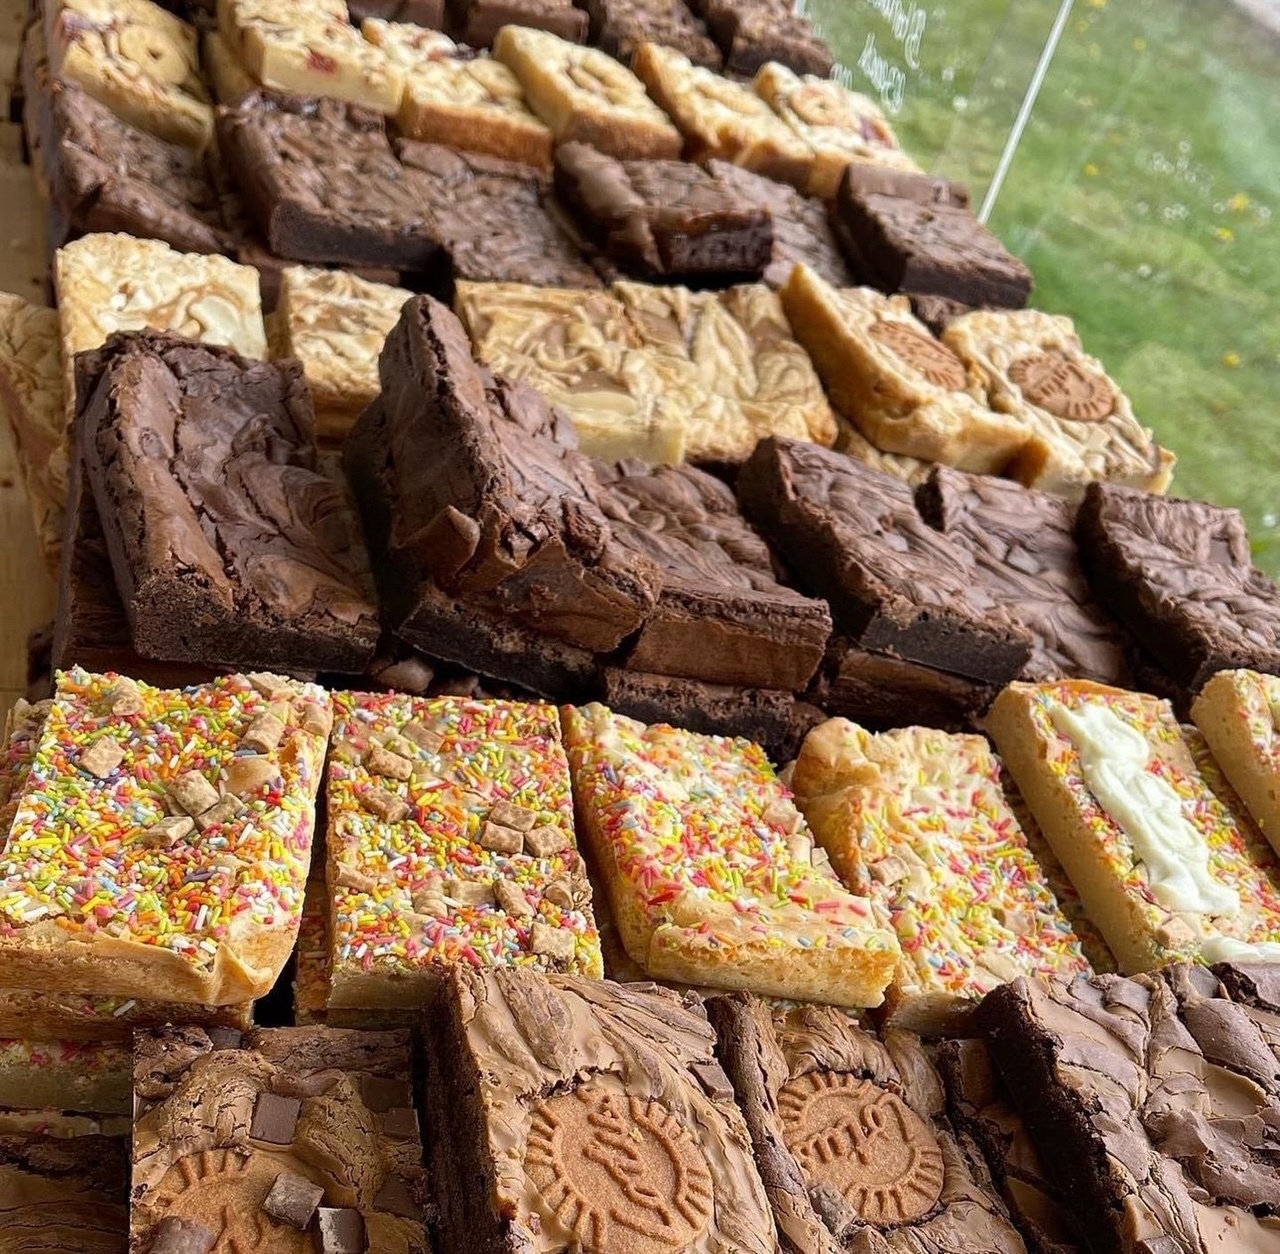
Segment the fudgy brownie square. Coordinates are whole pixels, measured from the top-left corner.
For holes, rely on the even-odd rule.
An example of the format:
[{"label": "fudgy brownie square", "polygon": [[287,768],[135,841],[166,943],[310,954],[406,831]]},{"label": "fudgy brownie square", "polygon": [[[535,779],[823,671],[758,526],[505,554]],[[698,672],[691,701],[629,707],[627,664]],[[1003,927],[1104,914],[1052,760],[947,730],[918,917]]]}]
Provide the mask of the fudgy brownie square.
[{"label": "fudgy brownie square", "polygon": [[643,42],[653,42],[675,49],[694,63],[719,70],[722,60],[721,53],[708,34],[705,24],[694,16],[684,0],[584,0],[591,24],[590,42],[627,64]]},{"label": "fudgy brownie square", "polygon": [[773,233],[769,212],[749,203],[707,170],[691,162],[617,160],[587,145],[574,143],[559,146],[555,160],[555,187],[561,201],[570,208],[586,235],[624,269],[641,276],[727,282],[757,279],[772,259]]},{"label": "fudgy brownie square", "polygon": [[432,1066],[426,1105],[440,1209],[441,1254],[510,1254],[535,1247],[551,1254],[580,1251],[728,1250],[749,1254],[773,1254],[777,1244],[768,1204],[731,1086],[713,1052],[714,1035],[698,1003],[653,985],[624,985],[571,977],[546,977],[520,970],[489,972],[462,970],[447,987],[442,1010],[426,1024]]},{"label": "fudgy brownie square", "polygon": [[790,0],[697,0],[693,7],[701,11],[712,35],[721,49],[727,70],[738,75],[752,75],[768,62],[779,62],[799,74],[812,74],[824,79],[830,75],[835,63],[831,49],[817,34],[808,20],[796,13]]},{"label": "fudgy brownie square", "polygon": [[569,0],[448,0],[451,33],[462,43],[479,48],[489,47],[500,28],[510,25],[543,30],[572,42],[581,43],[587,39],[588,15]]},{"label": "fudgy brownie square", "polygon": [[310,669],[359,673],[371,659],[380,633],[372,579],[359,525],[343,488],[318,470],[311,403],[299,362],[253,363],[226,349],[154,332],[113,335],[99,356],[100,378],[79,412],[81,447],[136,651],[163,660],[253,668]]}]

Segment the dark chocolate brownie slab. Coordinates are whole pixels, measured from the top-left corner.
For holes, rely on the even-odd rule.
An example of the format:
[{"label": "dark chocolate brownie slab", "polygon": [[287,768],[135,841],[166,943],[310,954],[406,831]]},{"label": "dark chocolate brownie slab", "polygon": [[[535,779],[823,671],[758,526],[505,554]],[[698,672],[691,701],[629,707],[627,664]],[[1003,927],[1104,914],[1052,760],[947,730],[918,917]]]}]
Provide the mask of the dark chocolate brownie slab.
[{"label": "dark chocolate brownie slab", "polygon": [[836,61],[831,49],[817,34],[807,19],[796,14],[791,0],[703,0],[701,8],[711,34],[721,49],[727,71],[744,76],[752,75],[768,61],[780,62],[798,74],[811,74],[821,78],[829,77]]},{"label": "dark chocolate brownie slab", "polygon": [[436,258],[439,244],[420,190],[393,153],[380,117],[341,103],[264,93],[254,93],[234,108],[219,110],[218,133],[220,150],[250,212],[274,254],[300,261],[388,267],[405,271],[425,271]]},{"label": "dark chocolate brownie slab", "polygon": [[583,0],[590,19],[590,42],[628,65],[641,43],[652,42],[671,48],[689,58],[692,63],[719,70],[722,60],[721,53],[708,34],[705,24],[695,17],[683,0]]},{"label": "dark chocolate brownie slab", "polygon": [[983,1160],[951,1129],[941,1083],[916,1036],[896,1030],[879,1039],[833,1007],[806,1006],[774,1011],[756,997],[737,995],[710,999],[706,1008],[717,1033],[718,1051],[743,1112],[785,1249],[801,1254],[833,1254],[841,1250],[925,1250],[942,1254],[1023,1254],[1024,1246],[989,1184]]},{"label": "dark chocolate brownie slab", "polygon": [[771,287],[782,288],[796,264],[803,262],[835,287],[851,287],[854,282],[832,230],[826,205],[822,201],[805,196],[789,186],[727,162],[712,159],[705,167],[721,182],[732,189],[744,200],[768,212],[772,220],[774,241],[771,260],[762,277]]},{"label": "dark chocolate brownie slab", "polygon": [[451,33],[460,42],[476,48],[488,48],[500,28],[508,24],[545,30],[574,43],[586,42],[588,30],[588,15],[569,0],[448,0]]},{"label": "dark chocolate brownie slab", "polygon": [[737,1254],[775,1254],[777,1244],[769,1206],[729,1081],[714,1055],[714,1035],[698,1003],[652,985],[626,985],[516,970],[458,972],[447,987],[441,1010],[426,1026],[433,1069],[427,1087],[427,1120],[435,1141],[433,1167],[440,1203],[440,1254],[516,1254],[521,1251],[659,1254],[663,1251],[733,1250]]},{"label": "dark chocolate brownie slab", "polygon": [[836,235],[845,250],[858,281],[886,291],[941,296],[972,306],[1022,308],[1033,286],[1030,271],[974,215],[953,184],[896,171],[885,173],[855,162],[847,168],[831,213]]},{"label": "dark chocolate brownie slab", "polygon": [[101,377],[78,415],[82,451],[136,651],[156,659],[255,669],[361,671],[372,657],[379,631],[369,566],[357,521],[343,488],[318,470],[309,394],[298,362],[253,363],[230,351],[154,332],[112,336],[100,354]]},{"label": "dark chocolate brownie slab", "polygon": [[995,601],[1032,634],[1033,652],[1021,678],[1038,682],[1062,678],[1081,678],[1127,688],[1130,677],[1123,653],[1128,640],[1119,623],[1098,604],[1082,568],[1073,533],[1076,509],[1062,497],[1025,488],[1010,480],[969,474],[938,465],[916,491],[917,506],[926,522],[941,531],[971,557],[974,574]]},{"label": "dark chocolate brownie slab", "polygon": [[458,281],[499,282],[574,288],[598,288],[601,280],[548,206],[549,189],[542,174],[531,166],[411,140],[397,140],[396,152],[405,169],[405,176],[427,208],[430,231],[441,246],[442,290],[449,295]]},{"label": "dark chocolate brownie slab", "polygon": [[347,8],[351,22],[358,26],[367,18],[371,18],[417,25],[433,29],[443,29],[445,22],[445,0],[349,0]]},{"label": "dark chocolate brownie slab", "polygon": [[1161,497],[1124,487],[1092,484],[1078,513],[1076,533],[1083,565],[1098,597],[1132,630],[1144,648],[1177,684],[1195,693],[1218,670],[1241,668],[1280,674],[1280,587],[1251,563],[1248,533],[1239,512],[1202,502]]},{"label": "dark chocolate brownie slab", "polygon": [[561,144],[555,155],[555,188],[561,200],[573,212],[584,234],[631,274],[654,278],[728,282],[757,279],[771,260],[773,241],[770,213],[747,202],[714,175],[688,161],[620,161],[582,143]]},{"label": "dark chocolate brownie slab", "polygon": [[1020,979],[987,995],[978,1016],[996,1063],[1049,1170],[1059,1179],[1092,1248],[1128,1254],[1196,1254],[1215,1249],[1261,1249],[1274,1240],[1280,1200],[1280,1063],[1262,1028],[1212,988],[1174,972],[1170,978],[1103,976],[1047,985]]},{"label": "dark chocolate brownie slab", "polygon": [[183,1027],[137,1032],[134,1043],[135,1116],[130,1221],[132,1249],[157,1254],[243,1250],[359,1254],[370,1251],[428,1254],[428,1191],[413,1086],[410,1032],[359,1031],[317,1027],[235,1031]]},{"label": "dark chocolate brownie slab", "polygon": [[893,653],[904,659],[998,685],[1018,675],[1031,653],[1031,638],[971,575],[966,554],[920,519],[909,486],[839,453],[802,442],[770,438],[760,442],[738,477],[737,492],[746,512],[781,552],[801,586],[829,600],[837,626],[865,651]]}]

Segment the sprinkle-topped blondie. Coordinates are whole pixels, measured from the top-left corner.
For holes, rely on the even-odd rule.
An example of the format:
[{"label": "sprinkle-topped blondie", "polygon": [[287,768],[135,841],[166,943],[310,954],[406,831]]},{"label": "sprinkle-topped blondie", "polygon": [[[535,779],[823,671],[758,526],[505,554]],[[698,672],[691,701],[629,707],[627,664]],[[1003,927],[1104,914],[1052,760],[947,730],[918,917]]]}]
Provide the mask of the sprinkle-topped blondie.
[{"label": "sprinkle-topped blondie", "polygon": [[8,985],[225,1006],[263,995],[276,980],[296,937],[314,827],[314,807],[331,720],[330,699],[321,688],[272,675],[230,676],[183,690],[161,690],[117,675],[95,675],[78,669],[60,674],[0,863],[0,954]]},{"label": "sprinkle-topped blondie", "polygon": [[749,741],[697,734],[662,725],[648,726],[593,704],[563,711],[576,798],[594,852],[608,883],[612,905],[627,951],[652,976],[715,987],[745,988],[772,996],[856,1006],[877,1006],[901,956],[885,912],[874,902],[843,889],[763,751]]},{"label": "sprinkle-topped blondie", "polygon": [[1000,766],[983,737],[912,727],[874,734],[845,719],[832,719],[809,732],[791,778],[800,806],[845,884],[881,903],[888,912],[906,960],[890,994],[896,1022],[926,1032],[947,1026],[948,1018],[1008,979],[1027,976],[1070,978],[1089,970],[1073,929],[1058,906],[1001,789]]},{"label": "sprinkle-topped blondie", "polygon": [[1280,957],[1280,863],[1254,827],[1241,823],[1202,777],[1167,701],[1083,681],[1062,681],[1047,685],[1012,684],[1000,695],[986,719],[988,729],[1033,814],[1125,973],[1143,972],[1175,958],[1255,961]]},{"label": "sprinkle-topped blondie", "polygon": [[337,711],[327,790],[332,963],[330,1006],[386,1007],[431,1000],[448,965],[517,966],[600,977],[603,966],[585,870],[575,846],[569,774],[554,706],[448,697],[417,699],[399,694],[343,694],[335,696]]}]

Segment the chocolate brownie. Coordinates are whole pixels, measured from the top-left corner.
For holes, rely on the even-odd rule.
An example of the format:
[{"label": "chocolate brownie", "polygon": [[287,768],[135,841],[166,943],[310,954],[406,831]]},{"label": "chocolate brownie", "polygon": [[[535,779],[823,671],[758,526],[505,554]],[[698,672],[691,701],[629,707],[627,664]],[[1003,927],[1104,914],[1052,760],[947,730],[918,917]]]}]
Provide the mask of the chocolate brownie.
[{"label": "chocolate brownie", "polygon": [[368,562],[357,522],[344,490],[318,470],[311,403],[299,362],[253,363],[228,349],[198,344],[166,333],[113,334],[98,359],[102,375],[78,414],[82,453],[137,652],[157,659],[256,669],[361,671],[373,655],[379,630]]},{"label": "chocolate brownie", "polygon": [[833,53],[806,18],[796,14],[791,0],[702,0],[693,7],[700,8],[712,36],[722,51],[726,70],[739,75],[752,75],[767,62],[780,62],[798,74],[811,74],[823,78],[829,77],[835,64]]},{"label": "chocolate brownie", "polygon": [[1240,668],[1280,674],[1280,587],[1251,563],[1249,537],[1239,512],[1202,502],[1160,497],[1125,487],[1091,483],[1079,510],[1076,534],[1084,567],[1098,597],[1127,624],[1160,667],[1179,685],[1195,692],[1218,670]]},{"label": "chocolate brownie", "polygon": [[525,1250],[634,1252],[732,1250],[737,1254],[775,1254],[774,1223],[731,1086],[714,1054],[714,1034],[697,1002],[653,985],[627,985],[511,969],[496,971],[460,970],[446,989],[441,1011],[425,1024],[433,1069],[427,1089],[427,1118],[435,1153],[432,1165],[440,1206],[440,1254],[511,1254]]},{"label": "chocolate brownie", "polygon": [[926,294],[909,294],[912,313],[921,322],[936,336],[940,337],[948,325],[957,318],[974,311],[974,307],[946,297]]},{"label": "chocolate brownie", "polygon": [[827,606],[782,585],[767,546],[741,515],[731,489],[714,476],[690,467],[649,466],[631,461],[612,464],[597,463],[597,478],[603,489],[597,499],[620,551],[655,566],[662,574],[658,600],[626,650],[627,669],[723,684],[793,691],[805,687],[820,662],[832,627]]},{"label": "chocolate brownie", "polygon": [[486,48],[491,45],[499,29],[508,24],[545,30],[571,42],[582,43],[587,39],[588,15],[581,9],[575,8],[572,0],[448,0],[451,33],[458,41],[476,48]]},{"label": "chocolate brownie", "polygon": [[1232,1000],[1267,1012],[1280,1014],[1280,964],[1272,963],[1219,963],[1212,968],[1214,974]]},{"label": "chocolate brownie", "polygon": [[315,1251],[319,1254],[361,1254],[368,1249],[428,1254],[426,1176],[412,1082],[410,1033],[359,1031],[314,1027],[237,1031],[180,1027],[134,1034],[134,1133],[130,1218],[131,1248],[151,1254],[192,1254],[217,1250]]},{"label": "chocolate brownie", "polygon": [[65,1137],[0,1135],[0,1247],[16,1254],[74,1250],[77,1254],[124,1254],[128,1247],[128,1196],[129,1178],[126,1141],[121,1137],[96,1135]]},{"label": "chocolate brownie", "polygon": [[394,155],[379,116],[350,105],[262,92],[252,94],[234,108],[220,110],[218,124],[219,147],[250,213],[274,254],[300,261],[388,267],[405,271],[425,271],[437,256],[439,244],[418,186]]},{"label": "chocolate brownie", "polygon": [[555,188],[562,202],[573,212],[585,235],[628,272],[645,277],[727,282],[757,279],[772,259],[773,235],[770,213],[745,201],[717,177],[693,163],[680,161],[621,161],[579,142],[558,146],[555,157]]},{"label": "chocolate brownie", "polygon": [[708,34],[705,24],[695,17],[683,0],[583,0],[590,19],[590,41],[611,55],[628,64],[641,43],[652,42],[671,48],[689,58],[692,63],[719,70],[722,60],[721,53]]},{"label": "chocolate brownie", "polygon": [[640,626],[655,601],[661,577],[654,565],[619,549],[595,500],[600,491],[592,461],[576,450],[568,422],[554,417],[538,395],[524,386],[495,387],[474,360],[465,330],[450,310],[427,296],[408,302],[380,357],[382,398],[392,473],[392,547],[414,558],[437,585],[475,605],[520,618],[521,625],[582,649],[609,652]]},{"label": "chocolate brownie", "polygon": [[807,699],[831,715],[847,718],[874,731],[906,726],[928,726],[951,732],[969,731],[997,694],[999,687],[884,653],[872,653],[853,644],[848,638],[837,633],[831,640],[824,662],[807,695]]},{"label": "chocolate brownie", "polygon": [[760,442],[738,477],[737,492],[746,511],[791,566],[801,586],[828,599],[838,627],[865,651],[892,653],[904,659],[998,685],[1017,676],[1031,655],[1031,638],[972,576],[965,553],[921,520],[908,485],[842,454],[810,444],[771,437]]},{"label": "chocolate brownie", "polygon": [[648,723],[665,723],[703,734],[741,737],[762,745],[776,763],[793,759],[808,731],[827,716],[822,711],[784,691],[713,684],[605,666],[601,668],[601,680],[597,698],[615,712]]},{"label": "chocolate brownie", "polygon": [[351,22],[357,26],[368,18],[411,24],[439,30],[445,25],[445,0],[348,0],[348,12]]},{"label": "chocolate brownie", "polygon": [[727,162],[711,160],[706,163],[707,170],[746,201],[769,213],[773,226],[773,248],[770,262],[763,274],[764,280],[775,288],[782,288],[796,264],[803,262],[829,283],[837,287],[851,287],[854,282],[832,231],[826,206],[822,201],[802,195],[792,187]]},{"label": "chocolate brownie", "polygon": [[44,137],[42,151],[50,198],[61,215],[80,232],[118,232],[162,240],[185,252],[214,253],[229,251],[231,240],[223,225],[218,200],[202,154],[134,128],[72,83],[59,81],[50,84],[45,99],[36,104],[43,112]]},{"label": "chocolate brownie", "polygon": [[884,171],[863,163],[848,165],[832,211],[833,225],[858,281],[890,293],[901,292],[942,296],[971,306],[1024,307],[1033,284],[1030,272],[974,215],[955,185],[902,171]]},{"label": "chocolate brownie", "polygon": [[429,230],[442,247],[438,263],[443,294],[452,297],[453,285],[460,281],[521,283],[535,286],[599,288],[600,279],[548,206],[549,192],[543,174],[531,166],[412,140],[398,140],[395,149],[412,185],[428,211]]},{"label": "chocolate brownie", "polygon": [[1131,1254],[1197,1254],[1210,1249],[1262,1249],[1274,1240],[1280,1203],[1280,1050],[1271,1013],[1250,1012],[1185,970],[1167,976],[1102,976],[1045,984],[1019,979],[990,993],[979,1008],[979,1020],[998,1068],[1048,1169],[1060,1183],[1092,1249]]},{"label": "chocolate brownie", "polygon": [[1095,600],[1081,565],[1073,534],[1075,508],[1063,498],[1026,488],[1010,480],[970,474],[937,465],[916,491],[916,503],[924,519],[970,556],[975,579],[1033,636],[1033,653],[1021,677],[1038,682],[1061,678],[1082,678],[1121,687],[1129,686],[1123,629]]},{"label": "chocolate brownie", "polygon": [[706,1007],[717,1034],[718,1052],[737,1096],[785,1249],[801,1254],[835,1254],[840,1250],[925,1250],[948,1254],[1023,1254],[1023,1244],[988,1181],[985,1165],[965,1140],[957,1137],[947,1117],[941,1083],[916,1036],[897,1030],[879,1039],[833,1007],[807,1005],[776,1011],[749,994],[710,998]]},{"label": "chocolate brownie", "polygon": [[1048,1171],[993,1064],[988,1047],[982,1039],[943,1040],[936,1048],[935,1061],[947,1092],[949,1113],[962,1143],[971,1146],[970,1155],[984,1157],[993,1183],[1033,1254],[1077,1254],[1086,1247],[1071,1201],[1054,1175]]}]

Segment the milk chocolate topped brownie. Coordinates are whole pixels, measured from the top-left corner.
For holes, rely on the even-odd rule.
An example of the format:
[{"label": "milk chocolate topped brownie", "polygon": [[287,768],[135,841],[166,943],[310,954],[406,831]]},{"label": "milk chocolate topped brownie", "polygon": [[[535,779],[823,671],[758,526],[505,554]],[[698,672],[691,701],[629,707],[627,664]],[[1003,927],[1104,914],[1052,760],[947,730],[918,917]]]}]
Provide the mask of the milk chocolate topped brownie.
[{"label": "milk chocolate topped brownie", "polygon": [[992,1053],[1049,1170],[1059,1178],[1092,1248],[1147,1254],[1154,1250],[1193,1254],[1216,1249],[1263,1250],[1274,1240],[1280,1197],[1280,1170],[1275,1166],[1280,1107],[1275,1057],[1261,1027],[1199,980],[1181,982],[1179,999],[1162,978],[1106,976],[1045,984],[1020,979],[989,994],[979,1012]]},{"label": "milk chocolate topped brownie", "polygon": [[1097,603],[1083,571],[1073,533],[1075,510],[1064,498],[1024,488],[1012,481],[963,473],[940,465],[917,491],[917,502],[923,518],[971,556],[975,575],[993,596],[1033,636],[1034,650],[1022,676],[1035,680],[1076,677],[1114,685],[1127,683],[1123,628]]},{"label": "milk chocolate topped brownie", "polygon": [[428,210],[415,186],[392,151],[379,116],[333,102],[259,92],[219,114],[218,131],[221,150],[250,211],[272,251],[281,256],[302,261],[391,267],[403,271],[424,270],[437,254],[438,242],[428,223]]},{"label": "milk chocolate topped brownie", "polygon": [[443,1013],[428,1025],[431,1052],[439,1067],[428,1087],[427,1111],[435,1152],[433,1173],[440,1198],[440,1254],[508,1254],[532,1248],[555,1254],[579,1250],[652,1254],[676,1249],[693,1254],[732,1249],[743,1254],[774,1254],[774,1224],[732,1088],[714,1055],[714,1035],[701,1009],[667,989],[513,971],[460,972],[448,992]]},{"label": "milk chocolate topped brownie", "polygon": [[364,1254],[364,1250],[427,1254],[427,1185],[413,1092],[409,1033],[354,1031],[315,1027],[222,1032],[182,1027],[137,1033],[134,1054],[135,1111],[130,1224],[131,1249],[156,1254],[187,1254],[243,1248],[287,1254]]},{"label": "milk chocolate topped brownie", "polygon": [[910,173],[853,163],[846,168],[833,211],[836,232],[860,280],[887,292],[922,293],[948,297],[966,304],[1022,308],[1033,285],[1029,269],[1011,254],[967,207],[967,193],[957,194],[953,185]]},{"label": "milk chocolate topped brownie", "polygon": [[452,34],[462,43],[478,48],[490,47],[500,28],[510,25],[542,30],[575,43],[585,42],[588,28],[588,15],[580,8],[576,8],[571,0],[447,0]]},{"label": "milk chocolate topped brownie", "polygon": [[311,404],[299,362],[250,363],[233,352],[158,333],[113,336],[99,356],[100,379],[80,414],[82,448],[136,649],[159,659],[286,669],[302,666],[357,674],[372,657],[379,629],[368,562],[356,519],[343,489],[317,469]]},{"label": "milk chocolate topped brownie", "polygon": [[0,1135],[0,1226],[5,1246],[12,1251],[75,1250],[79,1254],[124,1254],[128,1247],[128,1163],[123,1138],[98,1135],[64,1137]]},{"label": "milk chocolate topped brownie", "polygon": [[1248,535],[1239,512],[1202,502],[1163,498],[1120,486],[1090,484],[1076,524],[1082,562],[1098,595],[1131,629],[1171,678],[1196,691],[1218,670],[1241,668],[1280,674],[1280,588],[1251,563]]},{"label": "milk chocolate topped brownie", "polygon": [[625,63],[629,63],[641,43],[650,41],[676,49],[696,64],[718,70],[722,60],[720,52],[708,34],[705,24],[695,17],[683,0],[586,0],[585,7],[590,18],[590,41]]},{"label": "milk chocolate topped brownie", "polygon": [[726,69],[735,74],[752,75],[767,62],[778,61],[797,73],[828,77],[834,65],[834,57],[830,48],[817,34],[808,20],[798,15],[789,0],[695,0],[693,7],[702,13],[712,34],[724,56]]},{"label": "milk chocolate topped brownie", "polygon": [[966,555],[919,518],[909,486],[838,453],[791,440],[763,439],[741,472],[737,491],[746,511],[792,566],[802,585],[826,596],[839,627],[865,650],[889,650],[904,658],[995,684],[1016,677],[1032,652],[1029,634],[981,587],[968,578]]},{"label": "milk chocolate topped brownie", "polygon": [[696,277],[705,281],[758,278],[772,255],[773,238],[769,213],[744,201],[714,175],[690,162],[618,161],[583,143],[561,145],[556,152],[555,179],[557,193],[575,214],[585,233],[625,269],[638,275],[668,278]]},{"label": "milk chocolate topped brownie", "polygon": [[916,1036],[892,1030],[879,1039],[834,1008],[808,1005],[774,1011],[754,997],[713,997],[706,1008],[718,1035],[717,1049],[745,1117],[755,1156],[785,1248],[800,1254],[836,1254],[843,1250],[927,1250],[950,1254],[981,1250],[997,1254],[1024,1254],[1025,1247],[988,1182],[984,1165],[966,1141],[957,1137],[947,1117],[943,1087]]}]

